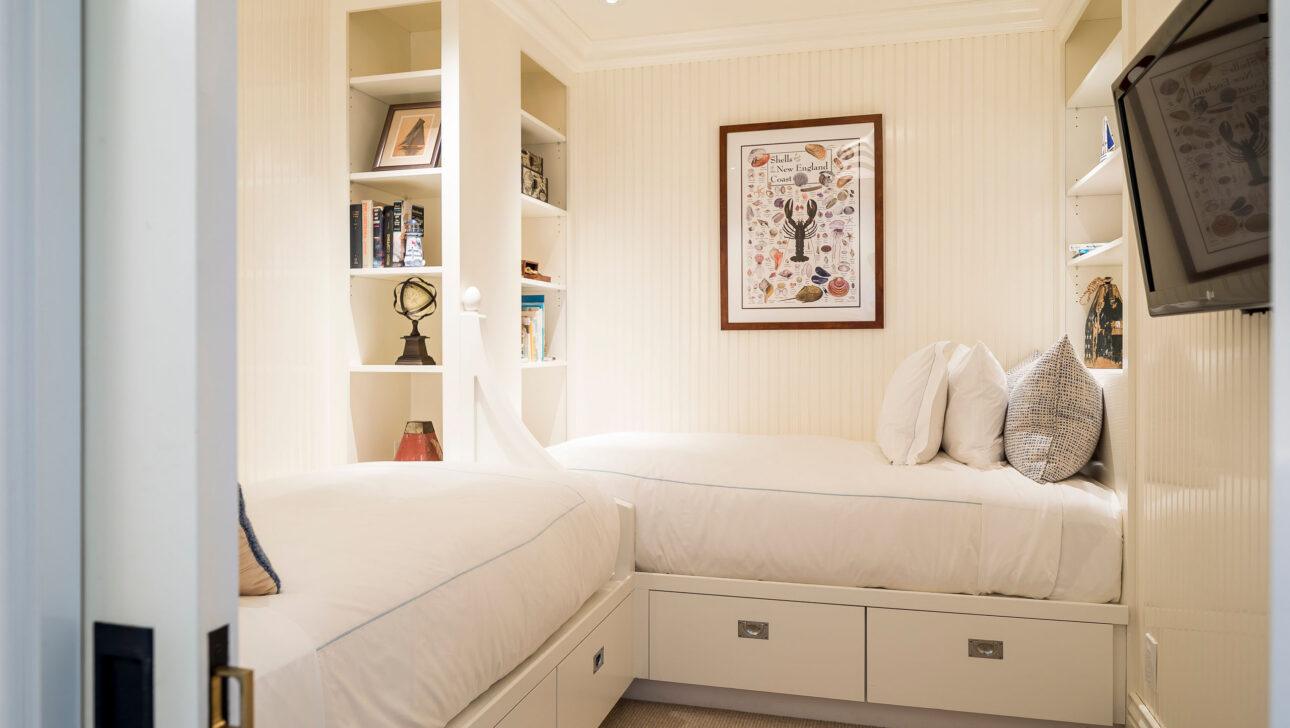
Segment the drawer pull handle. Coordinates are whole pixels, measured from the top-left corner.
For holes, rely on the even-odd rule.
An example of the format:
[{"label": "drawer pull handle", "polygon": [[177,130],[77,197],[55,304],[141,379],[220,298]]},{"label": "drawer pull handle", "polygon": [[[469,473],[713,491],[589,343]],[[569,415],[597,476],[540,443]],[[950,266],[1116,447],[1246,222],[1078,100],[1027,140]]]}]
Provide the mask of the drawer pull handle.
[{"label": "drawer pull handle", "polygon": [[597,673],[604,665],[605,661],[604,649],[603,645],[595,654],[593,657],[593,675]]},{"label": "drawer pull handle", "polygon": [[1003,651],[1003,642],[999,640],[968,639],[968,656],[972,658],[976,658],[1002,660],[1004,656]]},{"label": "drawer pull handle", "polygon": [[769,640],[769,623],[756,621],[742,620],[738,620],[738,638]]}]

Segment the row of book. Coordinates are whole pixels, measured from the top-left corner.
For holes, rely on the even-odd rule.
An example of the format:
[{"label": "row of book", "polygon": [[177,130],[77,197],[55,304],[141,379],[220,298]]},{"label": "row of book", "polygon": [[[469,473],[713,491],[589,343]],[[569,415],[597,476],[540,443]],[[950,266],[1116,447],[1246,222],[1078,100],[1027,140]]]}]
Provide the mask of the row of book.
[{"label": "row of book", "polygon": [[521,361],[538,362],[545,360],[545,295],[522,295],[521,322],[522,327],[521,346]]},{"label": "row of book", "polygon": [[375,204],[371,199],[350,205],[350,268],[420,267],[425,265],[423,244],[424,222],[424,207],[404,201],[397,201],[388,205]]}]

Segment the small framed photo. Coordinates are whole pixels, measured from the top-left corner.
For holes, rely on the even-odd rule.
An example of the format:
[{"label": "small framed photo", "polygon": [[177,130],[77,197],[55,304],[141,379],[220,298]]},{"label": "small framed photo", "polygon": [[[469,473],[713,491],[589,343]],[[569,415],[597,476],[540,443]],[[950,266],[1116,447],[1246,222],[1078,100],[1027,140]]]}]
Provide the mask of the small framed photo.
[{"label": "small framed photo", "polygon": [[436,101],[390,105],[373,166],[373,172],[397,169],[439,167],[441,121],[442,117],[440,103]]}]

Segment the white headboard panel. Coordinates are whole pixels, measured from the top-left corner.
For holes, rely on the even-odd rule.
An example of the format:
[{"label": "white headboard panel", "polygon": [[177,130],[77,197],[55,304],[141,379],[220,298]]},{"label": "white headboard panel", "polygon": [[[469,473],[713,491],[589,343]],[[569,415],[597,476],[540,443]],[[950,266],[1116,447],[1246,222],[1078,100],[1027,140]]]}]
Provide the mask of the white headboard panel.
[{"label": "white headboard panel", "polygon": [[1090,370],[1103,387],[1104,415],[1102,435],[1092,460],[1082,472],[1113,488],[1119,496],[1122,507],[1127,505],[1128,491],[1133,475],[1133,459],[1132,404],[1127,373],[1123,370]]}]

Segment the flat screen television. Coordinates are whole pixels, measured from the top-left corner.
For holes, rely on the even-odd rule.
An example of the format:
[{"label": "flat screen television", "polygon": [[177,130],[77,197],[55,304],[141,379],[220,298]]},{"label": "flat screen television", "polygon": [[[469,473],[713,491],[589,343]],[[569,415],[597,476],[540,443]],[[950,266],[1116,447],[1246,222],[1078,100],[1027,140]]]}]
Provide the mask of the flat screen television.
[{"label": "flat screen television", "polygon": [[1159,316],[1222,309],[1264,309],[1270,305],[1269,253],[1271,245],[1269,43],[1268,0],[1182,0],[1113,86],[1150,315]]}]

